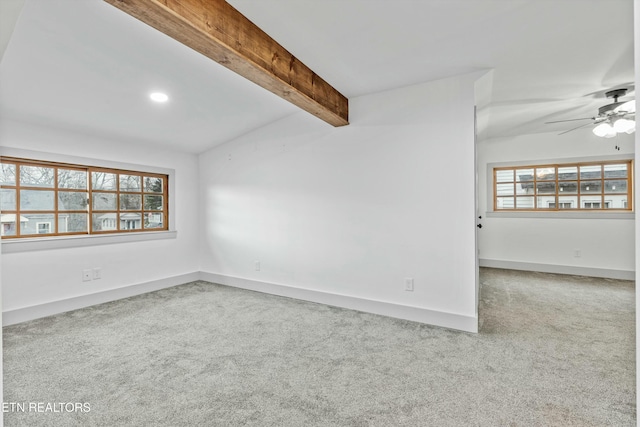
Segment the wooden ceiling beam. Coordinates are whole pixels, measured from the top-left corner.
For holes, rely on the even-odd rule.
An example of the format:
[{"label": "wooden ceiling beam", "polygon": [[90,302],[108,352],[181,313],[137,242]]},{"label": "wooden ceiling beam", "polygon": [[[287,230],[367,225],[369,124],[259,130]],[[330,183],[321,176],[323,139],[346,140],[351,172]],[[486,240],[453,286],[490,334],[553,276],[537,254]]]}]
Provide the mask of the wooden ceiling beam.
[{"label": "wooden ceiling beam", "polygon": [[335,126],[348,125],[348,99],[326,82],[248,19],[224,0],[103,0],[132,16],[202,54],[308,112]]}]

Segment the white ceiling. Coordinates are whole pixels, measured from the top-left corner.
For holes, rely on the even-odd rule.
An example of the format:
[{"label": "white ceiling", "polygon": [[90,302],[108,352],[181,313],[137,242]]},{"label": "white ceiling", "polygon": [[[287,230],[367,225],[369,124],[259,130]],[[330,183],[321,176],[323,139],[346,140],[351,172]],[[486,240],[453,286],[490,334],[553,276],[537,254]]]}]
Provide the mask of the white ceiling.
[{"label": "white ceiling", "polygon": [[[494,69],[491,102],[487,107],[488,124],[482,136],[493,137],[569,129],[574,124],[545,125],[544,121],[593,116],[607,102],[603,92],[617,87],[633,87],[633,0],[230,0],[228,1],[347,97],[354,97],[473,71]],[[100,0],[26,0],[0,65],[0,117],[86,131],[113,138],[128,139],[198,153],[271,122],[298,112],[297,108]],[[165,105],[152,104],[147,97],[150,90],[165,90],[172,99]]]}]

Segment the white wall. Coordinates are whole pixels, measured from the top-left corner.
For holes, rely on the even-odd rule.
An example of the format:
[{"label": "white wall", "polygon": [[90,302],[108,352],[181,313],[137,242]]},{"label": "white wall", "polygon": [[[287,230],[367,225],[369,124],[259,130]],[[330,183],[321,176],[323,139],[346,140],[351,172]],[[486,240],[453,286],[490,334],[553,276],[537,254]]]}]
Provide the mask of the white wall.
[{"label": "white wall", "polygon": [[[640,218],[636,217],[635,240],[636,259],[635,257],[636,274],[635,278],[636,284],[636,374],[636,407],[640,407],[640,368],[640,353],[638,353],[638,344],[640,341],[640,317],[638,314],[638,307],[640,304],[640,290],[637,285],[640,281]],[[634,40],[640,40],[640,0],[634,0]],[[640,87],[640,43],[636,42],[634,47],[635,51],[635,88]],[[635,155],[635,176],[640,176],[640,150],[636,150]],[[636,131],[635,136],[635,146],[640,147],[640,132]],[[636,185],[635,192],[635,197],[637,201],[640,196],[640,186]],[[636,96],[636,111],[639,111],[640,101]]]},{"label": "white wall", "polygon": [[[599,158],[633,158],[634,148],[634,136],[625,134],[612,139],[597,138],[588,128],[561,135],[550,133],[526,135],[509,138],[491,139],[479,142],[479,197],[480,211],[483,215],[483,227],[479,235],[479,245],[481,265],[508,267],[611,277],[632,278],[635,270],[634,215],[613,215],[616,219],[604,218],[599,214],[597,219],[575,218],[527,217],[514,217],[510,214],[487,217],[486,213],[492,209],[490,186],[491,178],[487,165],[492,163],[545,162],[549,161],[566,162]],[[581,257],[575,257],[575,250],[581,250]],[[619,151],[615,149],[616,144],[620,147]]]},{"label": "white wall", "polygon": [[[9,43],[14,28],[21,11],[24,4],[24,0],[4,0],[0,2],[0,60],[2,59]],[[0,358],[0,398],[4,403],[3,394],[3,365],[2,358]],[[1,252],[0,254],[0,307],[2,307],[2,273],[2,265]],[[0,427],[3,427],[3,415],[0,411]],[[0,355],[2,355],[2,340],[0,340]],[[0,316],[0,330],[3,325],[2,319]]]},{"label": "white wall", "polygon": [[[8,147],[67,156],[77,156],[106,161],[174,169],[175,173],[174,216],[178,238],[141,242],[137,242],[2,254],[3,312],[43,305],[98,293],[110,291],[158,281],[162,285],[179,284],[171,282],[172,277],[195,273],[199,270],[197,246],[198,238],[198,197],[197,156],[166,151],[160,148],[126,141],[118,141],[56,129],[40,127],[3,119],[0,129],[0,149],[6,152]],[[97,267],[102,268],[102,279],[83,283],[80,270]],[[95,298],[88,302],[95,303],[101,300]],[[45,159],[52,156],[41,154],[41,158]],[[121,292],[113,297],[127,295]]]},{"label": "white wall", "polygon": [[[411,306],[425,315],[414,319],[472,331],[477,327],[475,300],[474,143],[474,81],[477,75],[454,78],[350,99],[350,126],[332,128],[305,114],[296,114],[201,155],[200,163],[203,209],[202,268],[217,280],[251,288],[376,312],[374,301],[395,308],[377,312],[406,318]],[[413,277],[415,292],[404,291],[404,277]],[[446,314],[464,318],[462,327]],[[255,270],[255,260],[260,262],[260,271]],[[318,295],[337,297],[327,299]]]},{"label": "white wall", "polygon": [[[0,3],[0,60],[1,60],[7,48],[17,21],[26,0],[2,0]],[[1,416],[0,418],[0,424],[1,422]]]}]

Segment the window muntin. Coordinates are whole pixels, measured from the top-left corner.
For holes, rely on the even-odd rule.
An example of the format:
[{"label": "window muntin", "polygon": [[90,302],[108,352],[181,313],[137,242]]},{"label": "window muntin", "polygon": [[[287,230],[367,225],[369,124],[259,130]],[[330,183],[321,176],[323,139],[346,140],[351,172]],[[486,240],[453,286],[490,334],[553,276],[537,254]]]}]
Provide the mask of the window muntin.
[{"label": "window muntin", "polygon": [[83,234],[103,234],[168,230],[168,175],[152,173],[46,162],[5,157],[0,157],[0,235],[4,238],[11,238],[72,235]]},{"label": "window muntin", "polygon": [[611,162],[562,164],[550,165],[538,165],[522,167],[501,167],[493,169],[494,211],[573,211],[578,210],[593,211],[632,210],[632,161],[613,161]]}]

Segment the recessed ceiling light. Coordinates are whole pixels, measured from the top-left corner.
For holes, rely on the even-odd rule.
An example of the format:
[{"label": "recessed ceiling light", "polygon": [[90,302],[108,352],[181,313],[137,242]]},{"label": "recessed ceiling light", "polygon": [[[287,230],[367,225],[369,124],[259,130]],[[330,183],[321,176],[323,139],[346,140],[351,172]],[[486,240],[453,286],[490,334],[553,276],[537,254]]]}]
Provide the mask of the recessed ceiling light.
[{"label": "recessed ceiling light", "polygon": [[167,101],[169,99],[167,94],[160,92],[154,92],[149,95],[150,99],[154,101],[159,103],[163,103]]}]

